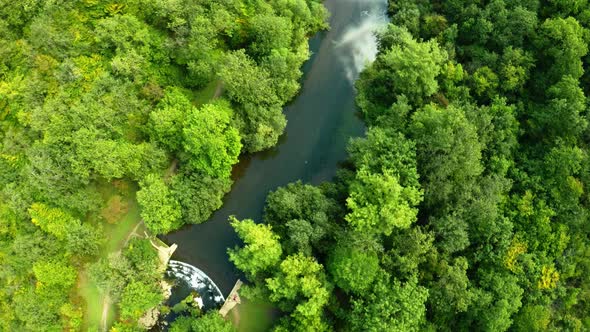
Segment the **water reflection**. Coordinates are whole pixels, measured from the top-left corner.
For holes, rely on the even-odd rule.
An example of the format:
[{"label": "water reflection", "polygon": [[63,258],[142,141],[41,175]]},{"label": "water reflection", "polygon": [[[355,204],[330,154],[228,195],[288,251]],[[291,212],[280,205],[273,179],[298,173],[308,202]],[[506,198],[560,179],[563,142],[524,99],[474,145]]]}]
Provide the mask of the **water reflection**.
[{"label": "water reflection", "polygon": [[339,60],[343,63],[346,73],[347,79],[353,84],[360,73],[367,64],[374,61],[378,51],[376,33],[387,26],[388,20],[386,8],[387,4],[384,0],[370,0],[364,2],[365,6],[363,10],[358,13],[360,19],[356,20],[356,24],[351,25],[345,29],[341,37],[335,41],[335,45],[336,49],[343,49],[348,51],[337,53]]}]

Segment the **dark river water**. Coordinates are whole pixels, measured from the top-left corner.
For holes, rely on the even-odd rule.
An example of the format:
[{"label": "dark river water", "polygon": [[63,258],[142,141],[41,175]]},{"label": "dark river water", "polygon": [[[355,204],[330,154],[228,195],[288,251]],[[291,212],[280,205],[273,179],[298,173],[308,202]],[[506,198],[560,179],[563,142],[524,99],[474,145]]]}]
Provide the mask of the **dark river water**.
[{"label": "dark river water", "polygon": [[346,159],[346,145],[350,137],[363,135],[364,127],[357,115],[354,99],[355,94],[353,82],[364,65],[375,58],[376,44],[373,32],[387,24],[386,14],[387,0],[327,0],[323,3],[331,13],[330,30],[319,33],[309,41],[313,55],[303,68],[304,76],[300,93],[284,111],[288,120],[286,130],[278,145],[274,149],[242,158],[234,170],[235,182],[230,193],[225,197],[223,207],[214,213],[208,221],[202,224],[188,226],[163,238],[168,243],[177,243],[179,247],[174,255],[174,259],[193,265],[208,275],[226,296],[241,275],[228,259],[227,248],[232,248],[241,243],[228,222],[228,217],[233,214],[239,219],[251,218],[260,223],[266,196],[269,192],[296,180],[314,184],[329,180],[334,176],[340,162]]}]

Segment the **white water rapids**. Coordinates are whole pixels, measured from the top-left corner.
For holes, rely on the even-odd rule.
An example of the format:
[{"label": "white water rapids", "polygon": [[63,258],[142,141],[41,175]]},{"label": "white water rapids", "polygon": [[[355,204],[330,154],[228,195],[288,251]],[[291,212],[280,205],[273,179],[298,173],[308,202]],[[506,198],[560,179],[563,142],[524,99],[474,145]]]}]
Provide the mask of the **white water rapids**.
[{"label": "white water rapids", "polygon": [[207,309],[221,305],[225,300],[224,296],[213,280],[206,275],[203,271],[189,264],[180,261],[170,260],[168,266],[167,272],[169,276],[184,282],[192,289],[198,292],[202,299],[206,309]]}]

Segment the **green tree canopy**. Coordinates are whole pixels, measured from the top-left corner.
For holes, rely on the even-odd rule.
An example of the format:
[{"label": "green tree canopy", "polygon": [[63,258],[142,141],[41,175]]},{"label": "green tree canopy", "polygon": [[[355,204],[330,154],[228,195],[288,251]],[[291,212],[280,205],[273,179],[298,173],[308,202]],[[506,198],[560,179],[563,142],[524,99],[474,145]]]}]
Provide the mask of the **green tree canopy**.
[{"label": "green tree canopy", "polygon": [[172,194],[164,181],[157,174],[148,174],[140,183],[141,188],[137,193],[137,200],[141,207],[141,216],[149,230],[155,234],[162,234],[167,233],[181,226],[181,212],[180,205]]},{"label": "green tree canopy", "polygon": [[345,200],[350,211],[345,218],[358,232],[365,232],[382,233],[389,236],[395,228],[406,228],[416,221],[417,211],[416,206],[422,201],[422,192],[414,187],[404,187],[399,184],[398,178],[387,171],[383,174],[371,173],[364,168],[357,172],[355,180],[351,183],[350,196]]},{"label": "green tree canopy", "polygon": [[240,136],[238,130],[230,125],[231,116],[232,112],[227,103],[223,102],[217,102],[214,104],[207,104],[198,110],[194,110],[188,114],[182,130],[183,136],[183,145],[184,149],[189,155],[187,162],[190,167],[207,175],[215,177],[226,178],[231,174],[231,169],[232,165],[238,162],[238,157],[241,150]]},{"label": "green tree canopy", "polygon": [[395,31],[395,39],[389,48],[379,55],[374,63],[362,73],[357,85],[360,91],[358,101],[361,107],[371,119],[375,114],[370,114],[374,108],[368,104],[371,102],[386,108],[392,105],[400,95],[406,96],[412,105],[421,105],[429,97],[438,91],[438,83],[436,79],[441,71],[441,66],[447,59],[447,53],[439,47],[436,41],[418,42],[406,31],[390,24],[389,29]]},{"label": "green tree canopy", "polygon": [[256,224],[250,219],[239,221],[233,217],[230,218],[232,226],[246,245],[242,248],[228,249],[230,259],[239,269],[247,273],[250,277],[254,277],[274,267],[280,262],[282,251],[278,236],[272,232],[272,228],[268,225]]}]

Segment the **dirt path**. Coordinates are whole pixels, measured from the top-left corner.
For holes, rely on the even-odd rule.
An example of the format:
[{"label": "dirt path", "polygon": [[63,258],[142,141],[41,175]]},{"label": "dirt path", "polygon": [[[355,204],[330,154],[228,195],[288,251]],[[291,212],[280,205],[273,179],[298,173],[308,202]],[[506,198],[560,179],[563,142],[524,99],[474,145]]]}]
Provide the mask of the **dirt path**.
[{"label": "dirt path", "polygon": [[240,324],[240,313],[238,308],[231,310],[231,315],[230,320],[233,324],[233,326],[239,328]]},{"label": "dirt path", "polygon": [[223,92],[224,85],[223,82],[220,81],[217,85],[215,91],[215,92],[212,99],[216,99],[220,97]]},{"label": "dirt path", "polygon": [[[102,312],[100,326],[100,331],[107,332],[108,328],[107,323],[108,325],[108,315],[109,309],[112,303],[111,298],[108,290],[103,297],[102,306]],[[143,225],[143,221],[140,221],[127,236],[119,248],[116,254],[120,254],[123,247],[125,247],[129,241],[133,237],[131,236],[137,235],[141,236],[142,235],[137,233],[138,228]]]},{"label": "dirt path", "polygon": [[174,174],[175,174],[178,167],[178,159],[174,159],[166,171],[164,177],[164,178],[167,183]]},{"label": "dirt path", "polygon": [[107,294],[103,299],[103,305],[100,329],[103,332],[107,332],[107,328],[108,310],[111,304],[111,299],[109,295]]},{"label": "dirt path", "polygon": [[119,248],[118,253],[120,253],[123,247],[125,247],[132,236],[136,234],[140,236],[141,237],[142,235],[136,233],[138,228],[143,225],[143,220],[139,222],[128,235],[125,239],[125,240],[122,244],[121,248]]}]

